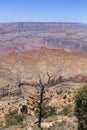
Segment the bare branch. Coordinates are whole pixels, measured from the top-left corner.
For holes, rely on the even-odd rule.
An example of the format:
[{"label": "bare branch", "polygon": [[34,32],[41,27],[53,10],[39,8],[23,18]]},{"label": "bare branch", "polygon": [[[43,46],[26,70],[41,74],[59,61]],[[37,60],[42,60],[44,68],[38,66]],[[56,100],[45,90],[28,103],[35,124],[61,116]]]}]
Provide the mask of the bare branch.
[{"label": "bare branch", "polygon": [[48,80],[47,83],[48,87],[49,86],[51,77],[47,71]]},{"label": "bare branch", "polygon": [[41,77],[39,74],[39,85],[40,87],[44,87],[44,83],[43,85]]}]

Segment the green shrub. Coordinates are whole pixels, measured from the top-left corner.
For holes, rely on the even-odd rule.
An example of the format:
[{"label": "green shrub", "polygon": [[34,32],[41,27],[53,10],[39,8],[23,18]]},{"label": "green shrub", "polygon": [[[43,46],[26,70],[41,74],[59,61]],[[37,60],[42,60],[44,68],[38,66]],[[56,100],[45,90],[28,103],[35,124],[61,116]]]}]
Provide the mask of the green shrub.
[{"label": "green shrub", "polygon": [[[50,117],[48,116],[56,115],[56,111],[55,107],[51,106],[43,106],[42,111],[42,117],[45,118]],[[36,113],[37,117],[38,115],[38,110]]]},{"label": "green shrub", "polygon": [[77,92],[75,96],[75,114],[78,120],[79,126],[78,125],[78,130],[87,130],[87,84]]},{"label": "green shrub", "polygon": [[5,115],[6,126],[8,127],[14,125],[18,125],[22,124],[24,118],[22,114],[18,114],[18,112],[14,110],[15,111],[9,111],[9,113]]},{"label": "green shrub", "polygon": [[63,115],[67,115],[71,113],[72,111],[72,109],[70,105],[66,106],[57,114]]},{"label": "green shrub", "polygon": [[57,91],[57,94],[60,95],[62,94],[62,90],[61,89]]},{"label": "green shrub", "polygon": [[68,97],[65,95],[64,94],[63,99],[66,99]]},{"label": "green shrub", "polygon": [[55,107],[50,106],[46,106],[46,108],[44,105],[43,110],[43,117],[46,118],[48,117],[56,114],[56,110]]}]

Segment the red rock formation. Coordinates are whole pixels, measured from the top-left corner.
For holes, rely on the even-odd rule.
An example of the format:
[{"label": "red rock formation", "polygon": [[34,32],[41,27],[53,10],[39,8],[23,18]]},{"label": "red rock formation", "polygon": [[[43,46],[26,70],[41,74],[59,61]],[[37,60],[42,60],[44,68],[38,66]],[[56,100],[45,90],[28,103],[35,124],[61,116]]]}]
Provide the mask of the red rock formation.
[{"label": "red rock formation", "polygon": [[[67,52],[66,50],[62,49],[52,49],[44,47],[39,48],[41,49],[28,53],[20,53],[18,54],[13,52],[8,55],[4,56],[0,56],[0,67],[4,69],[5,72],[4,73],[8,71],[9,73],[10,71],[11,75],[16,75],[13,77],[17,77],[17,72],[19,72],[20,77],[22,81],[26,81],[28,78],[28,83],[30,81],[38,82],[38,77],[40,73],[42,77],[44,80],[44,76],[46,81],[46,78],[47,80],[46,73],[49,72],[49,74],[55,77],[56,76],[63,76],[67,78],[71,76],[75,76],[80,74],[85,75],[87,75],[87,56],[79,52]],[[15,80],[17,80],[16,78]],[[5,79],[5,76],[4,77]]]}]

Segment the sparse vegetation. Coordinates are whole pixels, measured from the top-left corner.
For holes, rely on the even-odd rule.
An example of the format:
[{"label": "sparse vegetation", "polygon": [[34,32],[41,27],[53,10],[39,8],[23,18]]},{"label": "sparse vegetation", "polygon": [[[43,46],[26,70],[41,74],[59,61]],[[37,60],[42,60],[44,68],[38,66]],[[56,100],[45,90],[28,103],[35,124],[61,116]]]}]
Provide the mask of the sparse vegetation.
[{"label": "sparse vegetation", "polygon": [[6,128],[7,127],[15,125],[21,125],[23,122],[24,116],[21,114],[17,114],[19,113],[15,110],[13,111],[9,111],[9,113],[5,115]]},{"label": "sparse vegetation", "polygon": [[59,95],[63,94],[62,93],[62,90],[58,90],[57,93]]},{"label": "sparse vegetation", "polygon": [[57,114],[62,115],[69,115],[72,111],[72,109],[70,105],[66,106]]},{"label": "sparse vegetation", "polygon": [[66,99],[68,97],[65,95],[64,94],[63,99]]},{"label": "sparse vegetation", "polygon": [[[44,118],[48,118],[50,116],[56,115],[56,111],[55,107],[49,106],[44,106],[42,109],[42,117]],[[38,112],[35,113],[38,115]]]}]

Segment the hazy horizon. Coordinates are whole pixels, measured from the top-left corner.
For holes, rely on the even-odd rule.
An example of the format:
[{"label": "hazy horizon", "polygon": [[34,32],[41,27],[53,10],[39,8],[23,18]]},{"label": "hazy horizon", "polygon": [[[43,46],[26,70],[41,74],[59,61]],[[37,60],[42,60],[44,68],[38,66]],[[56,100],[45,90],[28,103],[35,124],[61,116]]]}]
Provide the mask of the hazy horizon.
[{"label": "hazy horizon", "polygon": [[28,24],[26,23],[32,24],[36,24],[34,23],[38,24],[40,23],[41,24],[48,24],[46,23],[53,24],[76,24],[79,25],[77,24],[87,25],[87,23],[75,22],[61,22],[63,21],[59,22],[54,22],[56,21],[52,22],[46,22],[48,21],[40,22],[35,22],[31,21],[33,22],[27,21],[28,22],[24,21],[11,21],[7,22],[0,22],[0,24],[10,24],[21,23],[25,23]]}]

